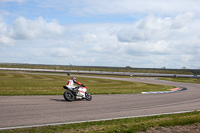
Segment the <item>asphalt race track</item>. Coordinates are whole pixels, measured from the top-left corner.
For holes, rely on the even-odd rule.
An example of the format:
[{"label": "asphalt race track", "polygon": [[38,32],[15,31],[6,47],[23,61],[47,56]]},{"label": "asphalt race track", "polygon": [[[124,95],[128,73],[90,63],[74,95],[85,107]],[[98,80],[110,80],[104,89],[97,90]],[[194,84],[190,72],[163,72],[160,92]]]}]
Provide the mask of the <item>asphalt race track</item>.
[{"label": "asphalt race track", "polygon": [[[200,84],[184,83],[164,81],[155,80],[154,78],[121,78],[105,77],[111,79],[141,82],[168,85],[188,88],[186,89],[188,90],[174,93],[158,94],[126,94],[104,95],[93,95],[93,101],[79,101],[69,102],[65,101],[62,95],[54,96],[55,95],[49,96],[0,96],[0,129],[9,129],[15,128],[40,126],[49,125],[55,125],[57,124],[86,121],[117,118],[132,117],[147,115],[167,113],[200,110]],[[97,78],[106,78],[104,77],[94,77]]]}]

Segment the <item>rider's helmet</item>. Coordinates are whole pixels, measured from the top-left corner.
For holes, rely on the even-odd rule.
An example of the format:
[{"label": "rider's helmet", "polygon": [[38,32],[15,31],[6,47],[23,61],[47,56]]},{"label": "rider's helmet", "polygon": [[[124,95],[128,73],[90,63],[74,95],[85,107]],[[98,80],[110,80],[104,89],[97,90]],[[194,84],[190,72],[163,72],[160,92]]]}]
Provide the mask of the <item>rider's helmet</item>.
[{"label": "rider's helmet", "polygon": [[72,82],[76,82],[76,78],[74,77],[70,78],[74,81]]}]

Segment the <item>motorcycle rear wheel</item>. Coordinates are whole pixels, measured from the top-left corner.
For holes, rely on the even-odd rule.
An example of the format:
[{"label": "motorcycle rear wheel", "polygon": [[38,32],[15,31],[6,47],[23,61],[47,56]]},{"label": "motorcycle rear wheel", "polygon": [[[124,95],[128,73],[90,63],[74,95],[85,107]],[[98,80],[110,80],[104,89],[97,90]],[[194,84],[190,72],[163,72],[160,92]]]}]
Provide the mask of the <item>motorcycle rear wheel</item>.
[{"label": "motorcycle rear wheel", "polygon": [[92,97],[90,93],[86,92],[85,93],[85,98],[87,101],[91,101],[92,99]]},{"label": "motorcycle rear wheel", "polygon": [[65,91],[63,95],[66,101],[74,101],[74,97],[75,98],[73,94],[69,91]]}]

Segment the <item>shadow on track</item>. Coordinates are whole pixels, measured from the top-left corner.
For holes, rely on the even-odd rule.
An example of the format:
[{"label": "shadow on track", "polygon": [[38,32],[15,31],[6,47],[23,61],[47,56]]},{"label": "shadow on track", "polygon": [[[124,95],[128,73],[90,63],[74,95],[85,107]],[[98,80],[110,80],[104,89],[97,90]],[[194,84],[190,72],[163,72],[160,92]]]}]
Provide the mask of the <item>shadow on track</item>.
[{"label": "shadow on track", "polygon": [[57,102],[72,102],[81,101],[85,101],[87,100],[80,99],[76,99],[73,101],[67,101],[64,99],[49,99]]},{"label": "shadow on track", "polygon": [[68,102],[64,99],[49,99],[51,100],[59,102]]}]

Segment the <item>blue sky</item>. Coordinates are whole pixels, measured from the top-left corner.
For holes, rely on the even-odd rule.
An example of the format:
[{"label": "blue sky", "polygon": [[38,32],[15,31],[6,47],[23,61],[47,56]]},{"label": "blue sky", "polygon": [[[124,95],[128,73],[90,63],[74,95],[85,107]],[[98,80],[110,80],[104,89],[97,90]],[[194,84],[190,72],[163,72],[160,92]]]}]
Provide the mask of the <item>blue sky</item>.
[{"label": "blue sky", "polygon": [[156,0],[71,0],[41,0],[0,0],[0,62],[19,63],[50,64],[67,65],[104,66],[118,66],[145,67],[158,68],[162,67],[171,68],[200,68],[200,8],[199,10],[200,1],[196,0],[168,0],[164,1]]}]

